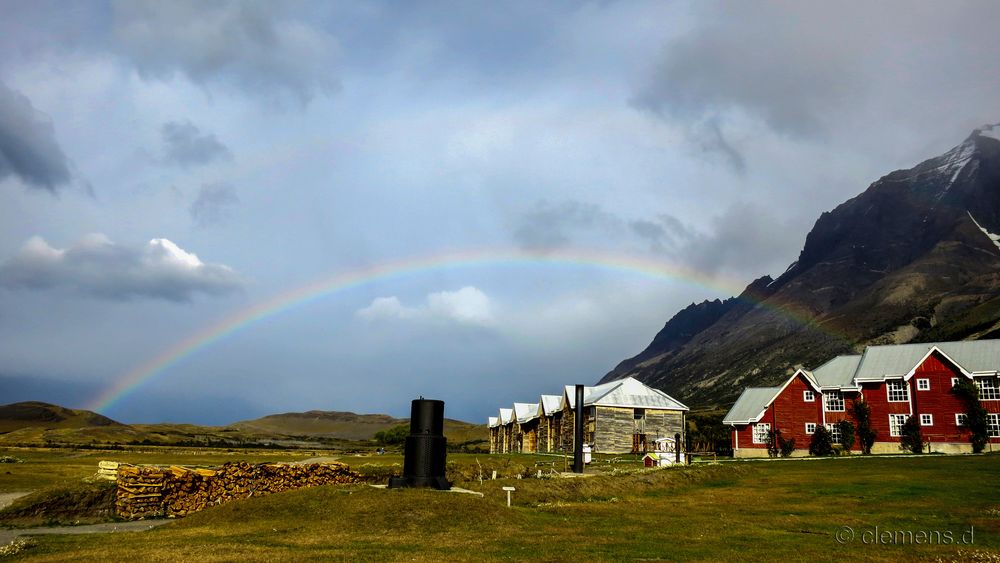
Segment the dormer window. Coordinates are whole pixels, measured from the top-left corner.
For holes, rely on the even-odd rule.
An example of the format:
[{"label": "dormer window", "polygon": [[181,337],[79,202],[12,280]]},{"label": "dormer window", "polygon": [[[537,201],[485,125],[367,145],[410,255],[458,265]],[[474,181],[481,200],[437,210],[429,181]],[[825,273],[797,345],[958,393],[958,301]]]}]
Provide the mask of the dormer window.
[{"label": "dormer window", "polygon": [[826,411],[831,412],[845,412],[845,402],[843,394],[841,391],[830,391],[824,393]]},{"label": "dormer window", "polygon": [[909,402],[908,389],[906,382],[900,379],[901,380],[890,380],[886,382],[887,392],[889,402]]}]

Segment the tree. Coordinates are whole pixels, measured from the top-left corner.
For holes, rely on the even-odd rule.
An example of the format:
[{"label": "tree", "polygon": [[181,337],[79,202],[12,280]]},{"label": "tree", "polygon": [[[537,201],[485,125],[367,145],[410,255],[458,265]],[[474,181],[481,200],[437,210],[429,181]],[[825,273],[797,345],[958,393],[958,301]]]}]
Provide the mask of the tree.
[{"label": "tree", "polygon": [[769,430],[766,441],[767,450],[769,457],[774,458],[779,455],[782,457],[789,457],[795,449],[795,442],[794,438],[786,440],[783,436],[780,429]]},{"label": "tree", "polygon": [[841,444],[845,452],[849,453],[855,442],[855,425],[850,421],[845,419],[836,423],[840,431],[841,439]]},{"label": "tree", "polygon": [[816,456],[830,456],[833,452],[833,446],[832,437],[829,431],[824,426],[818,426],[812,435],[809,448],[809,454]]},{"label": "tree", "polygon": [[901,427],[900,449],[914,453],[919,454],[923,452],[923,441],[920,424],[916,416],[910,416]]},{"label": "tree", "polygon": [[965,401],[966,405],[966,420],[963,426],[971,432],[970,440],[974,453],[982,452],[989,439],[988,432],[988,412],[982,407],[979,397],[979,389],[973,382],[963,381],[953,387],[952,392]]},{"label": "tree", "polygon": [[409,425],[399,425],[389,429],[377,432],[374,437],[379,442],[383,444],[390,445],[403,443],[409,434]]},{"label": "tree", "polygon": [[856,433],[863,455],[870,455],[872,447],[876,439],[876,432],[872,429],[871,422],[871,408],[864,399],[853,402],[853,413],[854,417],[857,422]]}]

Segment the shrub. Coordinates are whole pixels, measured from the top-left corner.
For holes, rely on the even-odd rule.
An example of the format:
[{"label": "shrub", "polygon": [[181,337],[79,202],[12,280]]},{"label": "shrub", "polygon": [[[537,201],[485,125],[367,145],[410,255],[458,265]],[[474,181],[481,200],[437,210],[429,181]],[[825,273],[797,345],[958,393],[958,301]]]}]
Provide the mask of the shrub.
[{"label": "shrub", "polygon": [[849,453],[855,442],[855,426],[850,420],[842,420],[836,423],[840,431],[841,439],[841,443],[844,452]]},{"label": "shrub", "polygon": [[965,401],[966,405],[966,422],[964,427],[970,430],[970,440],[974,453],[981,453],[988,441],[988,418],[987,413],[980,403],[978,387],[973,382],[963,381],[953,387],[952,392]]},{"label": "shrub", "polygon": [[871,422],[871,409],[865,400],[854,401],[852,409],[854,417],[857,422],[856,433],[863,455],[870,455],[872,447],[876,439],[876,432],[872,429]]},{"label": "shrub", "polygon": [[830,456],[833,452],[832,436],[824,426],[818,426],[811,438],[809,449],[809,454],[816,456]]},{"label": "shrub", "polygon": [[389,429],[377,432],[374,437],[380,443],[390,445],[403,443],[409,434],[409,425],[399,425]]},{"label": "shrub", "polygon": [[901,429],[900,445],[900,449],[914,453],[919,454],[923,452],[923,440],[920,425],[916,416],[910,416],[903,425]]},{"label": "shrub", "polygon": [[776,429],[768,432],[766,443],[767,450],[769,457],[774,458],[779,455],[782,457],[789,457],[795,449],[795,442],[794,438],[786,440],[782,435],[780,429]]},{"label": "shrub", "polygon": [[778,445],[779,445],[780,455],[783,457],[788,457],[792,454],[795,449],[795,439],[793,438],[786,440],[783,437],[779,436]]}]

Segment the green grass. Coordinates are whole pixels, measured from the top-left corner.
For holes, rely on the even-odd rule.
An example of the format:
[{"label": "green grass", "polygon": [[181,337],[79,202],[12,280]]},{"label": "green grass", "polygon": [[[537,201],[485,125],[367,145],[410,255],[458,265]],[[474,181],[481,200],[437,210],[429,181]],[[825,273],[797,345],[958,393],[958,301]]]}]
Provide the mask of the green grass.
[{"label": "green grass", "polygon": [[[740,462],[646,471],[624,463],[609,466],[606,474],[588,478],[506,479],[478,483],[478,467],[533,467],[534,456],[452,456],[453,475],[476,474],[460,485],[483,492],[484,497],[419,490],[384,490],[361,485],[304,489],[227,504],[143,533],[37,537],[35,545],[18,556],[37,561],[83,560],[202,561],[251,560],[617,560],[647,558],[698,560],[803,560],[858,559],[891,561],[933,558],[995,560],[1000,556],[1000,496],[995,491],[1000,472],[1000,456],[899,458],[840,458],[814,461]],[[974,526],[975,545],[875,545],[862,543],[860,535],[877,527],[881,530],[952,532],[957,537]],[[855,542],[837,544],[833,533],[848,525],[856,532]],[[502,486],[515,486],[514,508],[507,509]],[[367,463],[398,463],[398,457],[353,459]]]}]

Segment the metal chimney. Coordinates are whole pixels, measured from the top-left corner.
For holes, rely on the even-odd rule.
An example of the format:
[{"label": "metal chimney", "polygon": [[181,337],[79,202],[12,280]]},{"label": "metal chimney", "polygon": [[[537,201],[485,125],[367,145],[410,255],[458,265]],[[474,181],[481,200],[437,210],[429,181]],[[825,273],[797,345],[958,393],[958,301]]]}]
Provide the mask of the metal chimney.
[{"label": "metal chimney", "polygon": [[443,435],[444,402],[439,400],[420,399],[411,401],[410,435],[405,439],[404,454],[403,476],[390,478],[388,488],[417,487],[430,487],[440,490],[447,490],[452,487],[445,477],[446,455],[446,439]]},{"label": "metal chimney", "polygon": [[578,383],[575,387],[575,408],[574,441],[574,456],[573,473],[584,473],[583,442],[583,419],[584,385]]}]

